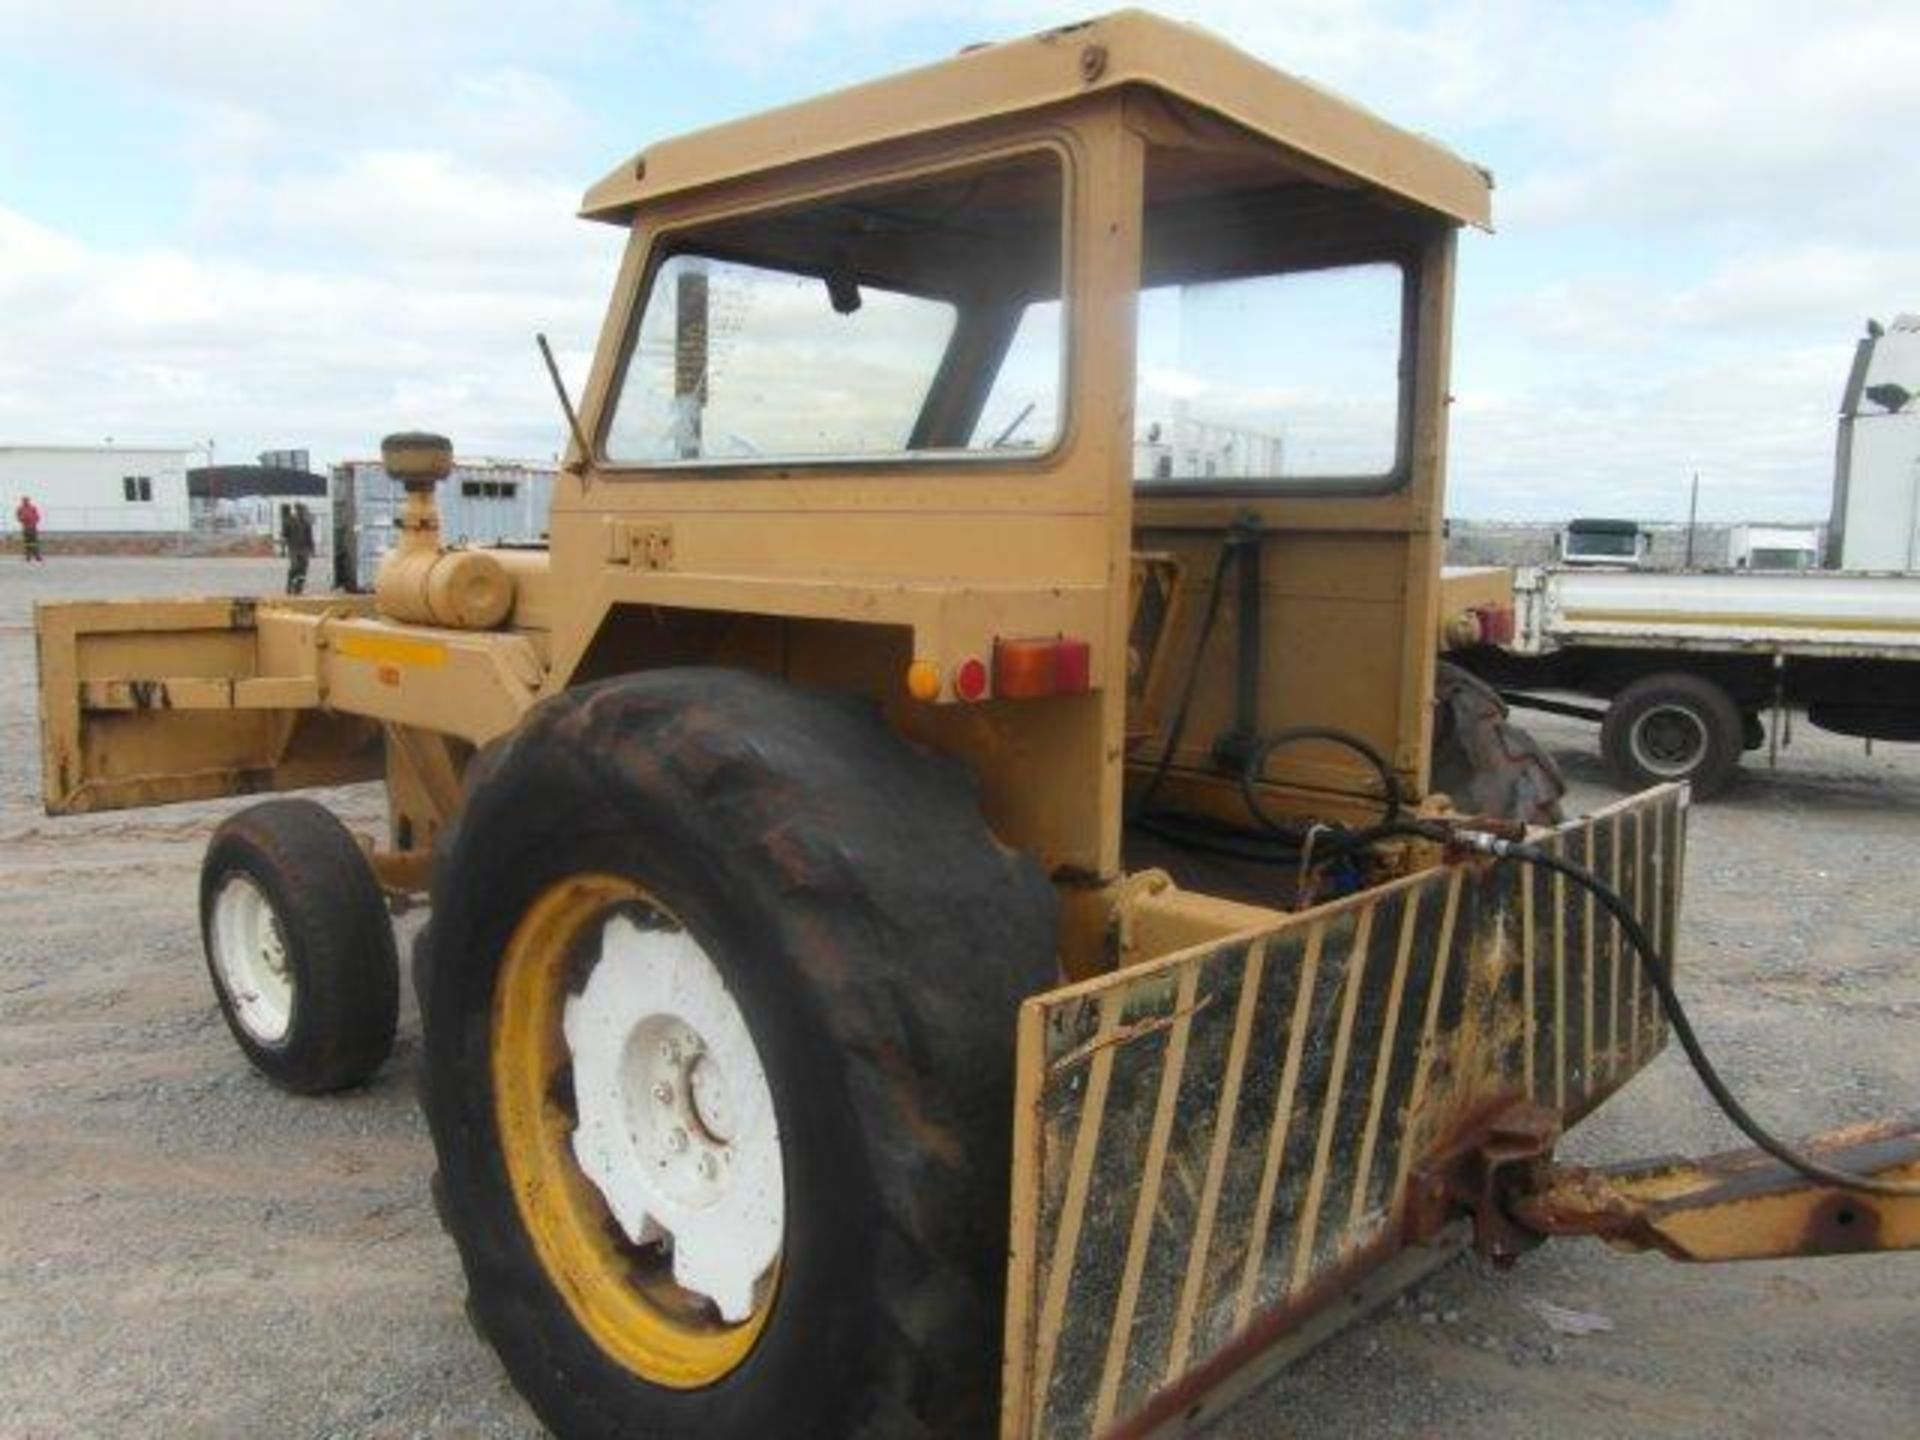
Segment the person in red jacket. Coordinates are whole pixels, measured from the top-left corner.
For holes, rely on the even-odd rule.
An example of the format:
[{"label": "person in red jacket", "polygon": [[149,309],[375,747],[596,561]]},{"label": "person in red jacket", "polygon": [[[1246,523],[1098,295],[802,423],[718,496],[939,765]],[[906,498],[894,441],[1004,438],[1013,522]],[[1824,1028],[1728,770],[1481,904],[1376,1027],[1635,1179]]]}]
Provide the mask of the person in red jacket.
[{"label": "person in red jacket", "polygon": [[22,530],[24,558],[28,562],[43,562],[39,538],[40,513],[30,497],[23,495],[15,511],[15,517]]}]

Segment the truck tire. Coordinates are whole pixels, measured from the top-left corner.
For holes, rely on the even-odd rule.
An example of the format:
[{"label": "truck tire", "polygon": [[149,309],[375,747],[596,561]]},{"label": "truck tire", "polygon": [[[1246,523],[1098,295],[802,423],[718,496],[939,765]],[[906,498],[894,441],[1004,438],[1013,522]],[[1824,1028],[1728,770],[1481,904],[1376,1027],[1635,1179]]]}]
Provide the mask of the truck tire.
[{"label": "truck tire", "polygon": [[597,682],[544,703],[506,740],[441,843],[427,956],[423,1090],[440,1168],[437,1196],[469,1281],[469,1313],[545,1424],[566,1437],[988,1436],[996,1422],[1008,1206],[1015,1018],[1020,1000],[1056,980],[1053,891],[1036,865],[993,839],[962,767],[909,744],[867,707],[731,670],[683,668]]},{"label": "truck tire", "polygon": [[1676,671],[1646,676],[1626,686],[1611,700],[1601,726],[1601,751],[1618,785],[1635,791],[1664,782],[1688,781],[1696,798],[1706,799],[1723,792],[1733,779],[1745,746],[1745,725],[1737,705],[1719,685],[1701,677]]},{"label": "truck tire", "polygon": [[220,1007],[237,1044],[257,1071],[288,1091],[313,1095],[347,1088],[369,1079],[391,1053],[397,1021],[398,966],[393,932],[379,884],[359,844],[334,815],[313,801],[294,798],[260,802],[225,819],[215,831],[202,864],[200,912],[204,952]]},{"label": "truck tire", "polygon": [[1560,803],[1567,787],[1558,768],[1530,732],[1510,719],[1507,705],[1486,682],[1448,661],[1437,663],[1430,788],[1446,794],[1460,814],[1519,820],[1535,825],[1555,825],[1563,818]]}]

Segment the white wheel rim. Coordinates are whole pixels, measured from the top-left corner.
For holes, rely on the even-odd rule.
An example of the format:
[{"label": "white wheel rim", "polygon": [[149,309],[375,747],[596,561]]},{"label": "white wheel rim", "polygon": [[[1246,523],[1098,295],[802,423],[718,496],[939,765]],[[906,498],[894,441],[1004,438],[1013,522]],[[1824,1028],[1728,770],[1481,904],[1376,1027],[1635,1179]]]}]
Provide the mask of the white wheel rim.
[{"label": "white wheel rim", "polygon": [[710,1300],[728,1323],[743,1323],[753,1312],[755,1284],[780,1253],[784,1227],[784,1182],[778,1128],[766,1075],[745,1021],[714,962],[685,930],[640,925],[620,914],[603,926],[599,957],[583,989],[566,1002],[563,1025],[572,1063],[577,1122],[572,1141],[575,1158],[631,1242],[669,1246],[675,1283]]},{"label": "white wheel rim", "polygon": [[1650,708],[1635,719],[1631,730],[1630,739],[1635,760],[1647,772],[1665,778],[1681,778],[1697,768],[1705,754],[1708,742],[1705,724],[1693,711],[1677,705],[1661,705]]},{"label": "white wheel rim", "polygon": [[290,1026],[294,995],[292,973],[283,931],[271,903],[257,883],[244,874],[233,873],[224,880],[215,901],[211,926],[211,956],[218,982],[240,1026],[254,1039],[269,1046],[283,1040]]}]

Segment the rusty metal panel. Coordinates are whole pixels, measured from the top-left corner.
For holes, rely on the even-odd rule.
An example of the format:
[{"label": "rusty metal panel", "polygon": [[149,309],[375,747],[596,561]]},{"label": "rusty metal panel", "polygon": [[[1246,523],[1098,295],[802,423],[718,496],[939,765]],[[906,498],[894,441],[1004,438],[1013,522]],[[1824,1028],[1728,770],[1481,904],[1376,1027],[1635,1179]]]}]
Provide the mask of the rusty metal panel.
[{"label": "rusty metal panel", "polygon": [[[1561,877],[1506,861],[1435,869],[1252,932],[1034,998],[1023,1008],[1016,1122],[1016,1163],[1004,1437],[1141,1434],[1176,1414],[1244,1358],[1279,1340],[1402,1249],[1410,1176],[1481,1114],[1513,1100],[1534,1100],[1575,1121],[1641,1067],[1665,1041],[1661,1021],[1616,926]],[[1547,843],[1618,885],[1664,946],[1671,943],[1683,860],[1685,792],[1669,785],[1562,828]]]},{"label": "rusty metal panel", "polygon": [[1705,1262],[1920,1248],[1920,1156],[1920,1121],[1880,1120],[1848,1126],[1797,1142],[1799,1152],[1832,1169],[1907,1188],[1904,1193],[1883,1193],[1817,1180],[1756,1148],[1686,1159],[1672,1157],[1597,1168],[1557,1165],[1538,1171],[1529,1192],[1515,1199],[1514,1216],[1528,1228],[1544,1235],[1594,1235],[1619,1248],[1652,1250],[1680,1261]]}]

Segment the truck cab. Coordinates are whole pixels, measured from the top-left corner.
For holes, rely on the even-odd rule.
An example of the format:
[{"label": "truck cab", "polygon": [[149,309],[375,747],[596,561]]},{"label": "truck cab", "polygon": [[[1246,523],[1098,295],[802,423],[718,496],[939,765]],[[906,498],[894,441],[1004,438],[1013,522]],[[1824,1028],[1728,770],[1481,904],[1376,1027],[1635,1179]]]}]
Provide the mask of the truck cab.
[{"label": "truck cab", "polygon": [[1651,549],[1651,538],[1636,521],[1604,518],[1577,518],[1568,522],[1558,537],[1556,560],[1562,566],[1622,569],[1640,569],[1646,565]]},{"label": "truck cab", "polygon": [[1920,568],[1920,315],[1902,314],[1888,324],[1870,322],[1866,336],[1858,341],[1840,404],[1832,513],[1828,531],[1829,564],[1839,569],[1904,572]]}]

